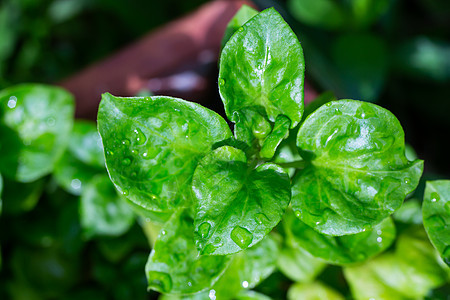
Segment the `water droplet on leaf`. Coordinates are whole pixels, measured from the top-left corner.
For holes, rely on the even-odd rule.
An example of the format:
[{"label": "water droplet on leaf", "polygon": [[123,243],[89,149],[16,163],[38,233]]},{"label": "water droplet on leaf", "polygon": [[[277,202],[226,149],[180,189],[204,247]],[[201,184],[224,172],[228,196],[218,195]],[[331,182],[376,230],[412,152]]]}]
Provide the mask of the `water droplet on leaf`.
[{"label": "water droplet on leaf", "polygon": [[405,179],[404,177],[404,182],[405,184],[409,184],[411,181],[412,180],[408,177],[406,177]]},{"label": "water droplet on leaf", "polygon": [[17,102],[17,98],[15,96],[11,96],[9,99],[8,104],[7,102],[8,107],[12,109],[16,107]]},{"label": "water droplet on leaf", "polygon": [[382,237],[377,237],[377,242],[380,243],[382,242]]},{"label": "water droplet on leaf", "polygon": [[255,222],[256,220],[257,224],[261,225],[270,221],[266,215],[262,213],[257,213],[255,217]]},{"label": "water droplet on leaf", "polygon": [[130,141],[127,139],[123,139],[121,143],[123,144],[121,145],[128,146],[130,145]]},{"label": "water droplet on leaf", "polygon": [[124,158],[122,161],[122,165],[125,166],[129,166],[131,163],[131,158]]},{"label": "water droplet on leaf", "polygon": [[231,238],[241,249],[245,249],[246,248],[251,244],[253,237],[252,233],[246,229],[239,226],[237,226],[232,230],[231,234]]},{"label": "water droplet on leaf", "polygon": [[220,78],[218,82],[219,84],[219,86],[224,86],[225,84],[225,80],[221,78]]},{"label": "water droplet on leaf", "polygon": [[141,129],[137,128],[134,131],[134,132],[136,135],[136,143],[137,145],[141,145],[145,144],[146,140],[146,136],[144,134]]},{"label": "water droplet on leaf", "polygon": [[209,234],[211,226],[208,222],[203,222],[198,228],[198,232],[200,235],[202,239],[206,238]]},{"label": "water droplet on leaf", "polygon": [[440,200],[440,197],[438,193],[434,192],[432,192],[430,196],[431,196],[431,202],[436,202]]}]

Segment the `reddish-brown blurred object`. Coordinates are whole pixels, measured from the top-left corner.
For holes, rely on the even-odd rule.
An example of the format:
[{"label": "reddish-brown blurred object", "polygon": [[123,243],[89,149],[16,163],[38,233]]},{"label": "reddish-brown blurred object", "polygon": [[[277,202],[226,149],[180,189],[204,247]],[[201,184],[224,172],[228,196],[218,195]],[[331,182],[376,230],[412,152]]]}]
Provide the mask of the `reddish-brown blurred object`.
[{"label": "reddish-brown blurred object", "polygon": [[[179,97],[189,100],[204,103],[211,98],[211,87],[217,88],[215,84],[210,84],[217,81],[216,69],[222,36],[229,21],[243,4],[253,6],[250,0],[216,0],[203,5],[196,11],[183,18],[172,22],[150,33],[137,42],[109,57],[91,66],[60,83],[64,87],[74,94],[77,102],[76,111],[76,117],[95,119],[102,92],[109,92],[118,96],[133,96],[143,89],[149,90],[156,94],[161,94]],[[317,95],[307,84],[305,91],[305,102],[308,102]]]}]

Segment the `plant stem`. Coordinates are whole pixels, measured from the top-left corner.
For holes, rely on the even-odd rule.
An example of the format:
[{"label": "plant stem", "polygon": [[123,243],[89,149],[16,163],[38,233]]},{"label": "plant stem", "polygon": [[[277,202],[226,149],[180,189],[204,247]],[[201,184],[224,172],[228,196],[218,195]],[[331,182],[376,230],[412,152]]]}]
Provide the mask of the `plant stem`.
[{"label": "plant stem", "polygon": [[304,160],[299,160],[297,161],[290,162],[284,163],[276,163],[279,165],[284,168],[288,168],[303,169],[307,166],[307,162]]}]

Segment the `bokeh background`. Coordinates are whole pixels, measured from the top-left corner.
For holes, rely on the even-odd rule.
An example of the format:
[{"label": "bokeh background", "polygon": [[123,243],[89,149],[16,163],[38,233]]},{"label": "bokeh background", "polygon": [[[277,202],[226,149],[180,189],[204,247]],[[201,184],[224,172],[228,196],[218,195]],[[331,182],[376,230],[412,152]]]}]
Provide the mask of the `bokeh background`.
[{"label": "bokeh background", "polygon": [[[33,82],[63,85],[76,95],[78,117],[95,120],[96,110],[102,92],[109,91],[125,96],[149,93],[171,95],[198,102],[223,114],[223,110],[217,90],[217,65],[221,36],[228,20],[241,2],[236,1],[176,0],[153,1],[89,0],[1,0],[0,5],[0,90],[18,83]],[[282,14],[297,34],[304,49],[308,85],[307,100],[325,91],[331,91],[340,99],[350,98],[374,102],[392,111],[399,119],[404,128],[407,142],[420,158],[425,160],[424,180],[450,178],[449,138],[450,134],[450,0],[256,0],[248,3],[261,10],[273,6]],[[132,222],[126,232],[117,237],[105,235],[86,239],[79,223],[77,197],[60,188],[48,177],[45,183],[24,187],[5,181],[3,199],[21,198],[20,206],[4,210],[0,219],[0,244],[2,248],[2,261],[0,275],[0,299],[138,299],[157,298],[157,293],[147,293],[143,267],[148,257],[149,245],[139,222]],[[276,273],[259,288],[276,298],[284,295],[280,283],[289,286],[289,280]],[[125,66],[139,64],[140,57],[148,61],[135,73]],[[207,19],[206,8],[218,15],[216,20]],[[186,25],[182,32],[188,37],[174,35],[178,27]],[[416,194],[423,195],[423,183]],[[211,28],[199,27],[207,23]]]}]

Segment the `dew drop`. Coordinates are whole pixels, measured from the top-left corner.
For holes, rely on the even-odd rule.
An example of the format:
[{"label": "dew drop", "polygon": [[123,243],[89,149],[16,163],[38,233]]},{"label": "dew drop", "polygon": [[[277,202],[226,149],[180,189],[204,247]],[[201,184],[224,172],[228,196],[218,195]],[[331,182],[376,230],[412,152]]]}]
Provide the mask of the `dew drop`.
[{"label": "dew drop", "polygon": [[246,229],[239,226],[237,226],[232,230],[231,234],[231,238],[241,249],[245,249],[246,248],[251,244],[253,237],[252,233],[251,233]]},{"label": "dew drop", "polygon": [[192,286],[192,282],[187,282],[187,284],[190,288]]},{"label": "dew drop", "polygon": [[216,237],[214,241],[214,246],[217,248],[223,246],[223,244],[222,240],[218,237]]},{"label": "dew drop", "polygon": [[440,200],[440,197],[438,193],[434,192],[430,194],[431,198],[431,202],[436,202]]},{"label": "dew drop", "polygon": [[122,165],[125,166],[129,166],[131,163],[131,158],[124,158],[122,161]]},{"label": "dew drop", "polygon": [[49,127],[53,127],[56,123],[56,122],[55,118],[51,117],[50,117],[46,119],[46,123]]},{"label": "dew drop", "polygon": [[16,107],[17,103],[17,98],[15,96],[11,96],[9,99],[8,104],[7,102],[8,107],[12,109]]},{"label": "dew drop", "polygon": [[382,237],[377,237],[377,242],[380,243],[382,242]]},{"label": "dew drop", "polygon": [[202,239],[206,238],[209,234],[211,226],[208,222],[204,222],[198,227],[198,231]]},{"label": "dew drop", "polygon": [[73,179],[71,182],[71,187],[76,190],[80,189],[82,184],[82,182],[78,179]]},{"label": "dew drop", "polygon": [[166,231],[165,230],[161,230],[161,235],[166,235]]},{"label": "dew drop", "polygon": [[405,184],[409,184],[411,181],[412,180],[408,177],[406,177],[405,179],[404,177],[404,182]]},{"label": "dew drop", "polygon": [[221,78],[220,78],[218,82],[219,84],[219,86],[224,86],[225,84],[225,80]]},{"label": "dew drop", "polygon": [[249,284],[248,281],[243,281],[242,284],[243,289],[244,288],[248,288]]},{"label": "dew drop", "polygon": [[137,128],[133,130],[136,136],[136,143],[137,145],[141,145],[145,144],[146,140],[146,136],[145,135],[142,131],[141,129]]},{"label": "dew drop", "polygon": [[148,272],[148,281],[149,287],[154,287],[162,292],[168,293],[172,288],[172,281],[171,277],[168,273],[156,271],[152,271]]},{"label": "dew drop", "polygon": [[240,27],[238,30],[239,32],[243,32],[245,30],[244,27]]},{"label": "dew drop", "polygon": [[257,213],[255,217],[255,222],[256,220],[257,224],[261,225],[270,221],[268,217],[265,214],[261,213]]},{"label": "dew drop", "polygon": [[124,139],[121,141],[122,145],[127,146],[131,145],[130,144],[130,140],[126,139]]},{"label": "dew drop", "polygon": [[127,190],[123,190],[122,193],[122,195],[127,196],[129,195],[129,191]]},{"label": "dew drop", "polygon": [[339,108],[335,108],[335,114],[338,115],[342,115],[342,113]]},{"label": "dew drop", "polygon": [[377,235],[381,235],[382,234],[382,230],[378,229],[377,231]]},{"label": "dew drop", "polygon": [[296,217],[300,218],[301,214],[300,211],[295,211],[294,213]]},{"label": "dew drop", "polygon": [[216,291],[213,289],[209,291],[209,295],[208,295],[210,299],[211,300],[216,300]]},{"label": "dew drop", "polygon": [[331,107],[332,103],[331,102],[327,102],[329,103],[326,103],[326,107]]},{"label": "dew drop", "polygon": [[208,244],[203,250],[202,253],[206,255],[209,255],[215,252],[217,248],[213,245],[212,244]]}]

